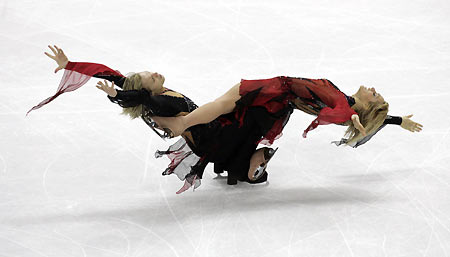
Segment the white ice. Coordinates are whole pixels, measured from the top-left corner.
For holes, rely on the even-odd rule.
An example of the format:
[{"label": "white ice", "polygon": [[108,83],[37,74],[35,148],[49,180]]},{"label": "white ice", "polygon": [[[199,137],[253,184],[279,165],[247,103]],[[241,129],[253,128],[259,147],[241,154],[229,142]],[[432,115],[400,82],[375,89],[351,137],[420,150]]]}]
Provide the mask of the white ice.
[{"label": "white ice", "polygon": [[[100,1],[0,0],[0,257],[180,256],[184,257],[217,256],[365,256],[450,256],[450,124],[448,99],[450,95],[450,1],[400,1],[261,1],[255,0],[167,1]],[[30,108],[55,92],[63,72],[53,74],[56,64],[43,54],[49,44],[56,44],[64,49],[70,60],[103,63],[125,74],[132,71],[156,71],[166,76],[166,86],[190,96],[196,103],[203,104],[219,96],[241,79],[268,78],[281,75],[330,79],[344,92],[352,95],[361,84],[376,88],[390,104],[390,115],[414,115],[412,119],[424,125],[422,133],[412,133],[394,125],[385,128],[367,144],[355,149],[331,145],[330,141],[342,138],[344,128],[333,125],[323,126],[309,133],[306,140],[300,136],[313,117],[296,110],[276,145],[281,147],[269,165],[269,184],[228,186],[225,179],[216,179],[209,165],[199,190],[178,195],[174,192],[183,184],[174,176],[161,177],[161,173],[169,162],[165,159],[153,159],[154,150],[166,148],[172,141],[163,142],[140,120],[130,120],[95,87],[97,79],[92,79],[81,89],[61,96],[51,103],[25,117]]]}]

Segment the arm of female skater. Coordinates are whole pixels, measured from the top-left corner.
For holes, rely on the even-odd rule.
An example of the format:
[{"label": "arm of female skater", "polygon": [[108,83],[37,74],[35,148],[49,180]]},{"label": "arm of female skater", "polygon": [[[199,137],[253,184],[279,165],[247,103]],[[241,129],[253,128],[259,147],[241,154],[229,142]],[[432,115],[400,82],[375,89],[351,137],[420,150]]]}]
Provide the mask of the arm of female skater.
[{"label": "arm of female skater", "polygon": [[360,122],[358,114],[354,110],[347,105],[349,104],[340,103],[333,108],[327,107],[323,107],[318,114],[316,119],[312,122],[304,132],[303,136],[305,139],[308,132],[315,129],[318,125],[337,124],[341,124],[351,120],[356,128],[359,130],[362,135],[367,135],[364,126]]},{"label": "arm of female skater", "polygon": [[46,52],[45,53],[48,57],[56,61],[59,66],[55,69],[55,73],[62,69],[65,69],[62,79],[55,94],[45,99],[30,109],[26,114],[27,115],[32,111],[40,108],[54,100],[61,94],[74,91],[86,84],[91,77],[103,78],[115,82],[115,84],[121,88],[126,78],[119,72],[115,71],[104,65],[93,63],[86,63],[70,62],[67,57],[61,49],[55,45],[55,47],[49,46],[50,50],[53,52],[54,56]]},{"label": "arm of female skater", "polygon": [[[368,135],[361,139],[351,147],[356,148],[366,143],[376,134],[387,125],[390,124],[394,124],[399,125],[404,129],[413,132],[419,132],[421,131],[423,126],[419,123],[415,122],[410,119],[413,115],[409,115],[401,117],[388,115],[385,120],[383,124],[374,132],[373,133]],[[347,138],[343,138],[339,141],[333,141],[331,142],[337,145],[337,146],[347,143]]]},{"label": "arm of female skater", "polygon": [[108,94],[108,97],[111,102],[115,103],[124,108],[134,107],[143,104],[151,111],[152,115],[164,117],[173,117],[179,115],[180,113],[187,112],[189,108],[184,98],[175,96],[178,94],[172,92],[169,96],[169,92],[166,94],[153,95],[148,91],[144,89],[136,90],[116,90],[114,87],[114,82],[109,86],[108,82],[106,80],[97,82],[96,87]]},{"label": "arm of female skater", "polygon": [[63,50],[55,45],[53,47],[49,45],[50,50],[53,52],[54,56],[46,52],[45,53],[48,57],[54,60],[58,65],[54,72],[56,73],[60,70],[64,69],[67,70],[74,71],[81,74],[102,79],[106,79],[110,81],[115,83],[116,86],[122,88],[126,77],[119,72],[112,69],[102,64],[85,62],[72,62],[68,59]]}]

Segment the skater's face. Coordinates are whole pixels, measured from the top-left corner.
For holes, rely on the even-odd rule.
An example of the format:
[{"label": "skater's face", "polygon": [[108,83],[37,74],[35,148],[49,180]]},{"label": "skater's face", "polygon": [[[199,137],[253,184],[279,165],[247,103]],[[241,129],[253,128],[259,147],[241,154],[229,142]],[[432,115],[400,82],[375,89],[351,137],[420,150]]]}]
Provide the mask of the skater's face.
[{"label": "skater's face", "polygon": [[142,87],[152,92],[160,92],[162,89],[165,79],[165,77],[160,74],[153,72],[144,71],[144,72],[137,73],[141,76]]},{"label": "skater's face", "polygon": [[365,104],[367,104],[373,102],[377,102],[382,103],[384,102],[384,98],[372,87],[373,88],[368,88],[364,86],[360,86],[359,90],[357,91],[356,96]]}]

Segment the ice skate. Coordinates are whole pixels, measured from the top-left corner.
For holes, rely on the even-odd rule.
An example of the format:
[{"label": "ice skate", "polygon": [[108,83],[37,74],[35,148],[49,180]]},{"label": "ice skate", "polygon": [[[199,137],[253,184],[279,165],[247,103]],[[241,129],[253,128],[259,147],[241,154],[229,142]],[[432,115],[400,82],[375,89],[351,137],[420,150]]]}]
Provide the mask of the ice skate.
[{"label": "ice skate", "polygon": [[262,177],[266,172],[266,168],[268,163],[278,149],[279,148],[274,149],[266,147],[263,148],[264,154],[264,160],[256,169],[251,180],[254,181],[255,181]]},{"label": "ice skate", "polygon": [[166,138],[173,138],[179,136],[184,132],[185,128],[182,117],[178,116],[179,117],[154,117],[154,118],[158,123],[159,124],[159,128],[163,130],[164,132],[163,136]]},{"label": "ice skate", "polygon": [[[172,138],[174,137],[170,129],[164,128],[160,128],[156,122],[152,121],[153,122],[148,123],[149,127],[161,138],[164,140],[167,138]],[[162,134],[157,130],[156,130],[157,128],[162,130],[165,132]]]}]

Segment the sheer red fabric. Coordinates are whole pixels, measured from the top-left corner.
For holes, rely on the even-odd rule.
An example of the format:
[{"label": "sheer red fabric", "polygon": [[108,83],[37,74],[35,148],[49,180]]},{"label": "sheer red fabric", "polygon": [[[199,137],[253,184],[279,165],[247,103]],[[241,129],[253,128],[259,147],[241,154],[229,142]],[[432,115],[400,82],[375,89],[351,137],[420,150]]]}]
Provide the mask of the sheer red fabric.
[{"label": "sheer red fabric", "polygon": [[96,76],[100,77],[103,76],[117,76],[124,77],[121,73],[110,68],[104,65],[95,63],[79,62],[69,62],[66,66],[64,73],[56,93],[52,96],[44,100],[29,110],[26,115],[27,115],[32,111],[38,109],[52,101],[57,97],[62,94],[68,92],[73,91],[79,88],[88,82],[91,77]]}]

